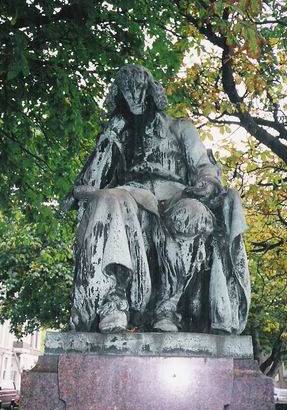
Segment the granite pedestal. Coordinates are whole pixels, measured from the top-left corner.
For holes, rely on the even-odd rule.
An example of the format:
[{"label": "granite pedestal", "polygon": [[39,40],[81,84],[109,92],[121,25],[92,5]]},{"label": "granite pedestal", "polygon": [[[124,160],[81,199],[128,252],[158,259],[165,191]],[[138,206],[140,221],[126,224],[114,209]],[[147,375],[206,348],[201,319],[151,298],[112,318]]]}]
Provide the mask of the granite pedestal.
[{"label": "granite pedestal", "polygon": [[247,336],[224,336],[184,333],[131,333],[106,335],[89,333],[49,333],[46,338],[45,353],[32,371],[23,373],[21,410],[77,410],[81,409],[100,410],[174,410],[273,410],[273,380],[261,374],[256,363],[252,358],[252,349],[251,338]]}]

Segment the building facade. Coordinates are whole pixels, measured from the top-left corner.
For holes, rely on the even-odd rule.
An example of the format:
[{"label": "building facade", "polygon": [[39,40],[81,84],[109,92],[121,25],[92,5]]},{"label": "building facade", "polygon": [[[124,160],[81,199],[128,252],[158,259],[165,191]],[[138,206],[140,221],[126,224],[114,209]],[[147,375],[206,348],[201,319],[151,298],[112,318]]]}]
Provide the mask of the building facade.
[{"label": "building facade", "polygon": [[20,341],[10,331],[10,325],[9,321],[6,321],[2,324],[0,324],[0,387],[3,381],[12,380],[15,384],[17,390],[20,390],[21,376],[23,370],[30,370],[36,363],[40,354],[42,354],[41,349],[40,332],[38,331],[26,336]]}]

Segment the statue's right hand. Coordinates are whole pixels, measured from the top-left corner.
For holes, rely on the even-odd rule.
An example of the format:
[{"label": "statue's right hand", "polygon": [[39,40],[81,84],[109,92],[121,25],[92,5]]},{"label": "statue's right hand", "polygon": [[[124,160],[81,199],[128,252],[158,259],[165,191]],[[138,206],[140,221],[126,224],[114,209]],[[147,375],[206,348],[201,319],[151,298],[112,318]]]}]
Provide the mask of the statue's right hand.
[{"label": "statue's right hand", "polygon": [[82,185],[74,187],[73,192],[74,197],[81,200],[82,199],[90,199],[94,198],[97,194],[99,190],[100,189],[95,189],[94,187],[86,185]]},{"label": "statue's right hand", "polygon": [[126,125],[126,121],[122,115],[115,115],[115,116],[111,118],[106,127],[105,132],[115,132],[117,135],[121,133],[125,127]]}]

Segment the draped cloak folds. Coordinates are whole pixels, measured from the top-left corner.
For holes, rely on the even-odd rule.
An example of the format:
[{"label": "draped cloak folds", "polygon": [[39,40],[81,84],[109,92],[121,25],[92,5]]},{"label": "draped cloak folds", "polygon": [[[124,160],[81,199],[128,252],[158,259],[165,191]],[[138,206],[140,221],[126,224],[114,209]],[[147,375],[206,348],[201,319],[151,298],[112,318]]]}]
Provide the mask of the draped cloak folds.
[{"label": "draped cloak folds", "polygon": [[[68,195],[64,203],[64,208],[69,209],[77,204],[79,212],[79,222],[75,248],[76,268],[74,300],[82,300],[88,317],[102,303],[100,294],[94,300],[94,304],[87,301],[87,287],[91,291],[95,285],[106,288],[106,293],[115,286],[114,279],[109,276],[109,268],[122,265],[130,274],[131,282],[131,308],[140,311],[144,311],[149,301],[151,290],[150,268],[146,253],[146,243],[138,217],[141,208],[156,219],[160,217],[158,209],[159,201],[167,199],[206,176],[220,183],[218,168],[202,144],[193,126],[186,120],[174,120],[161,113],[157,113],[156,119],[160,126],[151,129],[151,139],[157,139],[164,149],[170,146],[163,141],[174,138],[178,143],[178,148],[182,155],[179,159],[183,177],[178,179],[150,161],[146,163],[147,167],[141,174],[146,176],[151,175],[156,181],[158,173],[166,194],[166,198],[160,195],[145,182],[140,183],[139,178],[134,178],[129,161],[127,139],[128,133],[126,121],[120,116],[112,118],[99,138],[96,147],[76,181],[74,187],[83,186],[90,187],[91,197],[84,200],[77,200],[72,193]],[[209,289],[209,312],[211,329],[240,334],[245,328],[250,302],[250,285],[248,267],[242,236],[246,227],[239,195],[236,191],[228,189],[223,201],[220,224],[224,233],[223,237],[217,236],[216,231],[213,236]],[[101,270],[90,272],[95,248],[101,248],[99,264]],[[98,221],[98,226],[105,231],[102,235],[91,230],[91,219]],[[93,243],[89,250],[85,249],[85,243],[92,239]],[[177,153],[172,153],[168,160],[169,164],[177,157]],[[149,145],[147,150],[156,151],[158,147]],[[76,310],[83,310],[83,306],[76,306]],[[113,197],[117,197],[117,201],[113,201]],[[97,194],[91,193],[98,189]]]}]

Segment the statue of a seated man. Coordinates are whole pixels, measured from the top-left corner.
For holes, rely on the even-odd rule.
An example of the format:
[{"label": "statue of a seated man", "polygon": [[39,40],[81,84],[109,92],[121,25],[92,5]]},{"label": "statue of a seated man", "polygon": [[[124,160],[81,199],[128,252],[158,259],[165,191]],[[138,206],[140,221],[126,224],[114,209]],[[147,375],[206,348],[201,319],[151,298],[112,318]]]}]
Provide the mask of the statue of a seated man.
[{"label": "statue of a seated man", "polygon": [[195,129],[189,120],[171,118],[164,113],[167,104],[164,90],[142,66],[128,65],[120,69],[106,99],[109,121],[98,139],[96,147],[76,181],[73,191],[66,199],[66,208],[77,206],[79,210],[79,222],[77,231],[75,251],[76,267],[71,316],[72,329],[83,331],[118,332],[136,326],[143,330],[168,331],[195,331],[211,333],[242,333],[246,323],[250,298],[250,285],[246,255],[242,238],[245,224],[239,196],[235,191],[223,188],[221,181],[221,172],[214,159],[201,142]]}]

